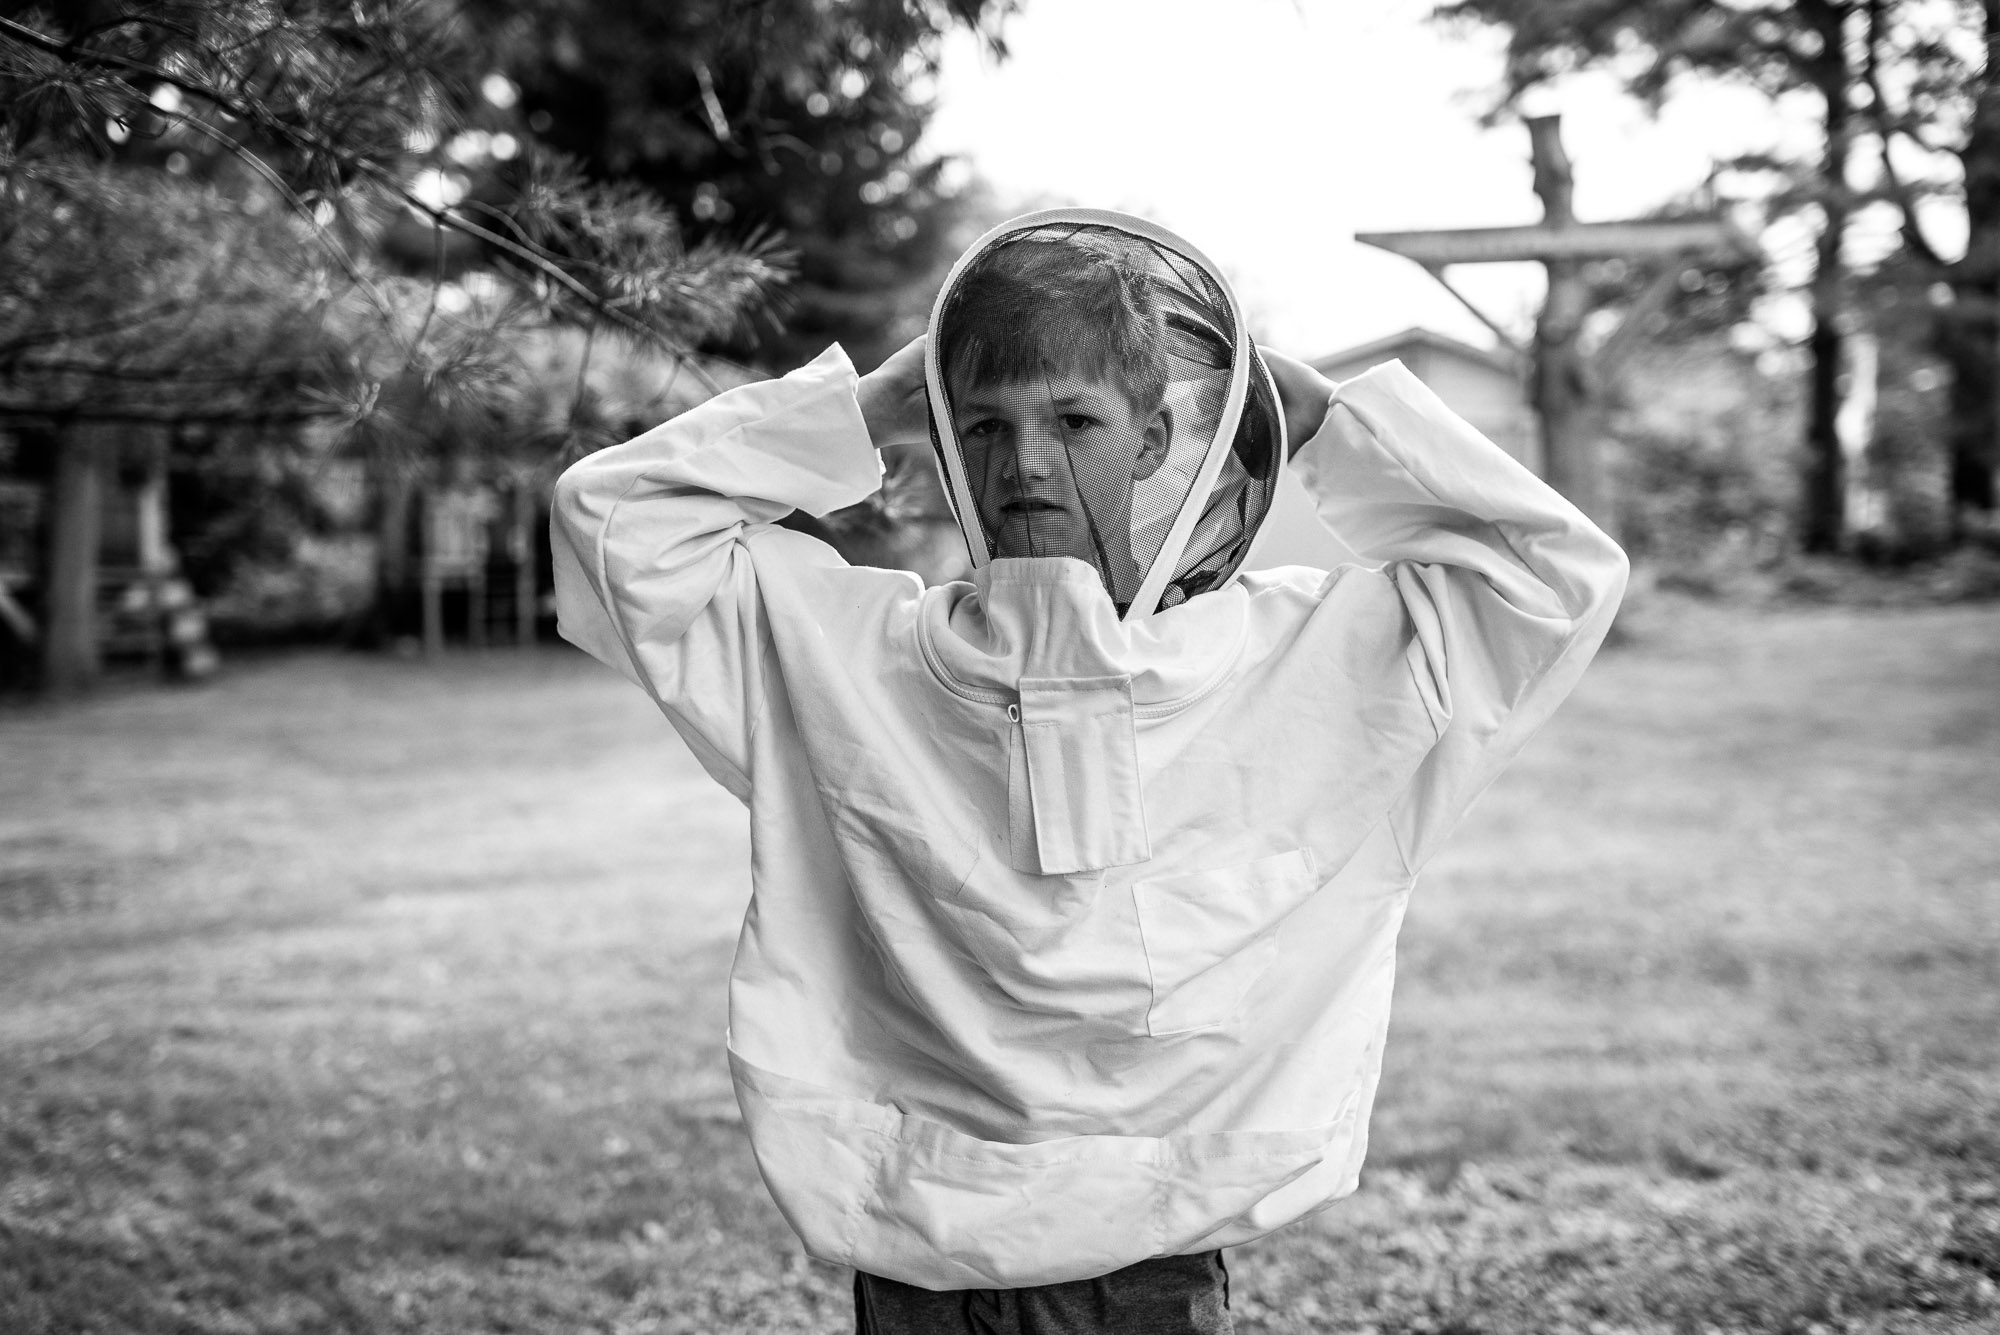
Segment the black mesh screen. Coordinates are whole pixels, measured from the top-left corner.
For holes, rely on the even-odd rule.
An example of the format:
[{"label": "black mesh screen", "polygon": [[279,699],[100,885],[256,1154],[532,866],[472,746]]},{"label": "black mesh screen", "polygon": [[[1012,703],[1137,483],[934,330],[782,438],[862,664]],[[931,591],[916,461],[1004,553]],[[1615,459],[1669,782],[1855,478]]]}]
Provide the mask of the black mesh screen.
[{"label": "black mesh screen", "polygon": [[[1132,606],[1158,563],[1171,562],[1156,605],[1168,608],[1225,582],[1241,563],[1274,495],[1282,444],[1280,408],[1260,363],[1250,367],[1247,396],[1233,427],[1224,419],[1237,339],[1234,311],[1224,290],[1199,262],[1171,246],[1112,225],[1063,221],[1005,234],[963,267],[940,302],[934,330],[945,401],[933,409],[950,427],[935,434],[941,456],[955,449],[972,513],[959,518],[988,558],[1070,556],[1092,563],[1122,614]],[[1173,541],[1188,499],[1201,489],[1184,541]]]}]

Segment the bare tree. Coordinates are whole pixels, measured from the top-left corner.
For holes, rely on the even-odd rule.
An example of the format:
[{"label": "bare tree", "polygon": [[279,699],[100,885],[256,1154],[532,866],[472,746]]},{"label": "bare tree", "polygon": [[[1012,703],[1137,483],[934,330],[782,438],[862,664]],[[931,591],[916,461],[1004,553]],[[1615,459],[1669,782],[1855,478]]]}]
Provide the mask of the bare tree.
[{"label": "bare tree", "polygon": [[[1816,158],[1795,164],[1761,156],[1753,164],[1787,176],[1780,204],[1816,215],[1814,271],[1806,294],[1813,319],[1807,340],[1809,388],[1799,537],[1807,551],[1829,551],[1842,545],[1842,455],[1837,430],[1844,313],[1850,297],[1844,247],[1855,214],[1886,195],[1904,205],[1909,240],[1944,271],[1960,297],[1945,343],[1958,374],[1954,402],[1954,489],[1963,504],[1991,508],[1995,428],[1990,385],[2000,356],[1993,295],[2000,272],[2000,147],[2000,100],[1988,73],[2000,0],[1560,0],[1454,0],[1439,7],[1440,16],[1499,25],[1509,39],[1504,96],[1510,101],[1570,70],[1596,65],[1616,70],[1632,93],[1658,106],[1683,76],[1744,82],[1776,100],[1802,91],[1817,97],[1822,133]],[[1918,202],[1962,190],[1975,241],[1963,260],[1948,266],[1922,235]],[[1954,151],[1963,163],[1962,181],[1954,187],[1934,173],[1910,182],[1896,173],[1893,140],[1933,157]],[[1857,186],[1857,170],[1872,142],[1886,170],[1882,188]],[[1967,41],[1983,22],[1984,39]]]}]

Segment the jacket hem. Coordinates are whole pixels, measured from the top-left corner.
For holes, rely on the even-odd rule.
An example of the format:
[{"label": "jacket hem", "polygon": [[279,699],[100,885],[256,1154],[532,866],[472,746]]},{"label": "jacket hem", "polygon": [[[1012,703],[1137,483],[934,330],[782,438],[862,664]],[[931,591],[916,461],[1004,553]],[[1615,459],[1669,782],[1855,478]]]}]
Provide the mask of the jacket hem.
[{"label": "jacket hem", "polygon": [[1264,1235],[1353,1191],[1358,1179],[1358,1101],[1350,1101],[1330,1123],[1289,1131],[1252,1131],[1160,1137],[1084,1134],[1021,1144],[986,1141],[889,1106],[762,1069],[731,1050],[732,1075],[761,1173],[786,1219],[814,1257],[934,1290],[1019,1287],[1091,1278],[1146,1259],[1239,1244]]}]

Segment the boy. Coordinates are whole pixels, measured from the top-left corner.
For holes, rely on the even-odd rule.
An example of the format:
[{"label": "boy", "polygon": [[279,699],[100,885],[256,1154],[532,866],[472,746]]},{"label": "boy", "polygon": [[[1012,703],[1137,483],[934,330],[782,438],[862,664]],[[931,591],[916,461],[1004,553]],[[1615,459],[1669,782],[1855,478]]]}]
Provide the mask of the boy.
[{"label": "boy", "polygon": [[[1153,477],[1165,460],[1171,432],[1164,327],[1137,256],[1124,255],[1101,238],[1070,238],[1059,244],[1016,243],[960,276],[954,298],[971,314],[943,354],[952,414],[982,530],[1010,557],[1068,556],[1102,565],[1114,605],[1128,606],[1138,589],[1137,561],[1131,546],[1133,483]],[[922,430],[913,410],[909,425]]]},{"label": "boy", "polygon": [[[1191,246],[1140,219],[1073,209],[1020,218],[981,238],[948,278],[925,337],[858,381],[837,348],[782,380],[743,387],[570,469],[558,486],[553,532],[563,633],[647,689],[703,764],[750,808],[754,891],[731,974],[731,1069],[760,1172],[814,1256],[855,1267],[861,1330],[1228,1330],[1221,1248],[1257,1238],[1355,1189],[1386,1028],[1395,935],[1417,871],[1468,805],[1573,684],[1607,628],[1626,576],[1622,553],[1589,522],[1392,364],[1337,388],[1298,362],[1252,350],[1225,282]],[[857,569],[776,519],[855,503],[879,484],[875,449],[931,439],[975,568],[972,580],[926,590],[901,572]],[[1289,449],[1323,515],[1372,566],[1238,574]]]}]

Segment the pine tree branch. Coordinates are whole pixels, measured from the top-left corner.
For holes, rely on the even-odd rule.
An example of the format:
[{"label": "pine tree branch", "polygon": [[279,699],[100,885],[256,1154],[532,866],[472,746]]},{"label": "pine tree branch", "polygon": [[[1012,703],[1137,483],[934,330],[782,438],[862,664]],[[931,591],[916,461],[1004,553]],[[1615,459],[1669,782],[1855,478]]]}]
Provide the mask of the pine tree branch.
[{"label": "pine tree branch", "polygon": [[98,379],[124,382],[217,385],[250,385],[285,379],[297,373],[295,368],[280,368],[204,373],[181,367],[141,368],[120,368],[94,362],[58,358],[43,360],[23,360],[8,367],[9,374],[17,377],[30,374],[49,375],[79,375]]},{"label": "pine tree branch", "polygon": [[[277,170],[241,141],[199,118],[179,115],[177,119],[215,142],[267,182],[312,229],[315,239],[377,310],[388,327],[394,329],[395,313],[391,304],[364,272],[359,263],[319,220]],[[406,350],[414,356],[412,346]]]},{"label": "pine tree branch", "polygon": [[540,247],[514,240],[477,223],[449,206],[436,206],[422,199],[386,169],[365,160],[352,164],[409,207],[435,223],[498,248],[564,289],[600,317],[649,343],[660,345],[676,356],[689,356],[690,350],[659,331],[617,309],[597,295]]},{"label": "pine tree branch", "polygon": [[[382,163],[286,121],[259,99],[246,98],[155,64],[58,40],[14,20],[0,17],[0,37],[56,57],[73,66],[115,71],[122,91],[135,103],[151,106],[151,100],[123,76],[136,75],[168,85],[229,115],[261,129],[291,147],[315,154],[366,177],[435,224],[488,244],[567,293],[593,315],[678,358],[691,358],[693,350],[677,339],[619,309],[569,272],[556,256],[540,247],[501,235],[448,206],[435,206],[418,196]],[[199,127],[279,189],[322,235],[326,230],[271,166],[233,136],[226,135],[197,117],[181,115],[182,123]],[[344,251],[335,246],[336,260],[357,284],[367,284]],[[693,371],[707,383],[706,374],[696,365]]]},{"label": "pine tree branch", "polygon": [[118,318],[80,327],[42,329],[0,344],[0,370],[9,367],[18,355],[36,347],[53,343],[74,342],[113,335],[134,330],[154,321],[185,313],[206,302],[179,298],[122,314]]},{"label": "pine tree branch", "polygon": [[182,410],[169,407],[106,404],[84,400],[46,401],[0,399],[0,420],[22,421],[107,422],[165,425],[234,425],[249,426],[293,424],[349,416],[349,410],[339,406],[291,406],[281,409]]}]

